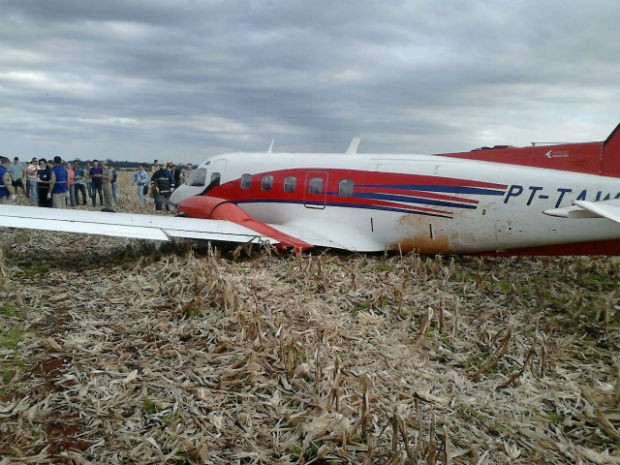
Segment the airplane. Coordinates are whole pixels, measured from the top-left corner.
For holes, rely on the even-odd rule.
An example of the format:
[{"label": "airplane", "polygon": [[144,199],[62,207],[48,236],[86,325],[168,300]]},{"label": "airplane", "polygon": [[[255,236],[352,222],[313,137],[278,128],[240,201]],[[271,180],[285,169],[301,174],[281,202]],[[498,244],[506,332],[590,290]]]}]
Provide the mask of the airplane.
[{"label": "airplane", "polygon": [[26,228],[168,241],[175,237],[234,242],[262,242],[301,251],[317,246],[361,252],[417,252],[421,254],[548,255],[620,255],[620,123],[603,142],[535,144],[527,147],[495,146],[464,152],[426,155],[404,154],[366,154],[356,152],[360,139],[354,139],[345,153],[302,153],[240,152],[213,156],[199,165],[186,182],[175,190],[170,199],[179,215],[171,216],[52,209],[0,204],[0,227]]}]

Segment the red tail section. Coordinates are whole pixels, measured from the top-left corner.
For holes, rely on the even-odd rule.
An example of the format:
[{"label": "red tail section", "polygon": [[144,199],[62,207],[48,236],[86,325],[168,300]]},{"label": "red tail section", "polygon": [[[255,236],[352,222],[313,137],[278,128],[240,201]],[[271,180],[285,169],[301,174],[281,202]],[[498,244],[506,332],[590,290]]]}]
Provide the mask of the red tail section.
[{"label": "red tail section", "polygon": [[609,176],[620,177],[620,123],[612,132],[609,136],[603,143],[602,155],[603,161],[603,175]]},{"label": "red tail section", "polygon": [[520,147],[502,146],[486,147],[466,152],[446,154],[441,155],[451,157],[494,162],[553,169],[609,176],[620,177],[620,123],[604,142],[573,143],[549,145],[540,145],[529,147]]}]

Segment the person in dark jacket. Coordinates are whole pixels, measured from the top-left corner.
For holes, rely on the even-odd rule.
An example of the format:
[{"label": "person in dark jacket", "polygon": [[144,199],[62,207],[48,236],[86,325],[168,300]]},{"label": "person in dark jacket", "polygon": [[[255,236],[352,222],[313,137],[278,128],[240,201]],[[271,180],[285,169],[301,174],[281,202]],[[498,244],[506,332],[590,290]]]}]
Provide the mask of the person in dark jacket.
[{"label": "person in dark jacket", "polygon": [[39,161],[39,167],[37,171],[38,185],[38,198],[40,207],[45,207],[52,208],[52,202],[51,195],[47,195],[50,193],[49,186],[51,180],[52,174],[51,168],[47,166],[47,161],[42,157]]},{"label": "person in dark jacket", "polygon": [[155,171],[151,178],[151,191],[154,198],[156,211],[161,211],[163,206],[165,206],[166,211],[170,211],[169,200],[171,194],[175,187],[174,177],[171,171],[166,166],[162,164],[157,171]]},{"label": "person in dark jacket", "polygon": [[181,184],[181,169],[178,165],[172,164],[169,169],[172,172],[174,180],[175,185],[175,189],[179,187]]},{"label": "person in dark jacket", "polygon": [[89,171],[89,176],[91,180],[92,184],[92,202],[93,206],[96,206],[96,202],[97,194],[99,194],[100,205],[103,205],[103,192],[102,188],[103,168],[99,164],[99,160],[93,160],[93,165]]},{"label": "person in dark jacket", "polygon": [[5,157],[0,157],[0,204],[7,203],[8,200],[15,201],[16,197],[16,191],[15,191],[12,183],[12,179],[8,168],[10,164],[9,159]]}]

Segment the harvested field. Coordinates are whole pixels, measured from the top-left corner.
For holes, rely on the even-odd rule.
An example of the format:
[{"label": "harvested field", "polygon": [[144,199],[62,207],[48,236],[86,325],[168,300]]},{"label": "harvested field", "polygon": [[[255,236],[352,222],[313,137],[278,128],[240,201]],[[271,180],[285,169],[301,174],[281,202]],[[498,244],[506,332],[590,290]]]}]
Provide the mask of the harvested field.
[{"label": "harvested field", "polygon": [[[488,464],[578,463],[620,464],[620,258],[516,258],[369,256],[316,251],[302,256],[253,247],[217,247],[184,241],[160,246],[139,241],[0,229],[0,464],[26,463],[313,464],[367,463]],[[138,212],[124,172],[121,210]]]}]

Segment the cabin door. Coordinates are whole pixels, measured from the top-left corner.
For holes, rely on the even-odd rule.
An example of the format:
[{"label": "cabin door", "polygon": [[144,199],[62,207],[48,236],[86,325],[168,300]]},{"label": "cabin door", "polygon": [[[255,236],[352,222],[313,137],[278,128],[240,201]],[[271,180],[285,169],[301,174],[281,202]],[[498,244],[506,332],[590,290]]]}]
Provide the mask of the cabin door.
[{"label": "cabin door", "polygon": [[328,171],[308,171],[305,178],[303,199],[305,208],[324,209],[326,204],[328,177]]}]

